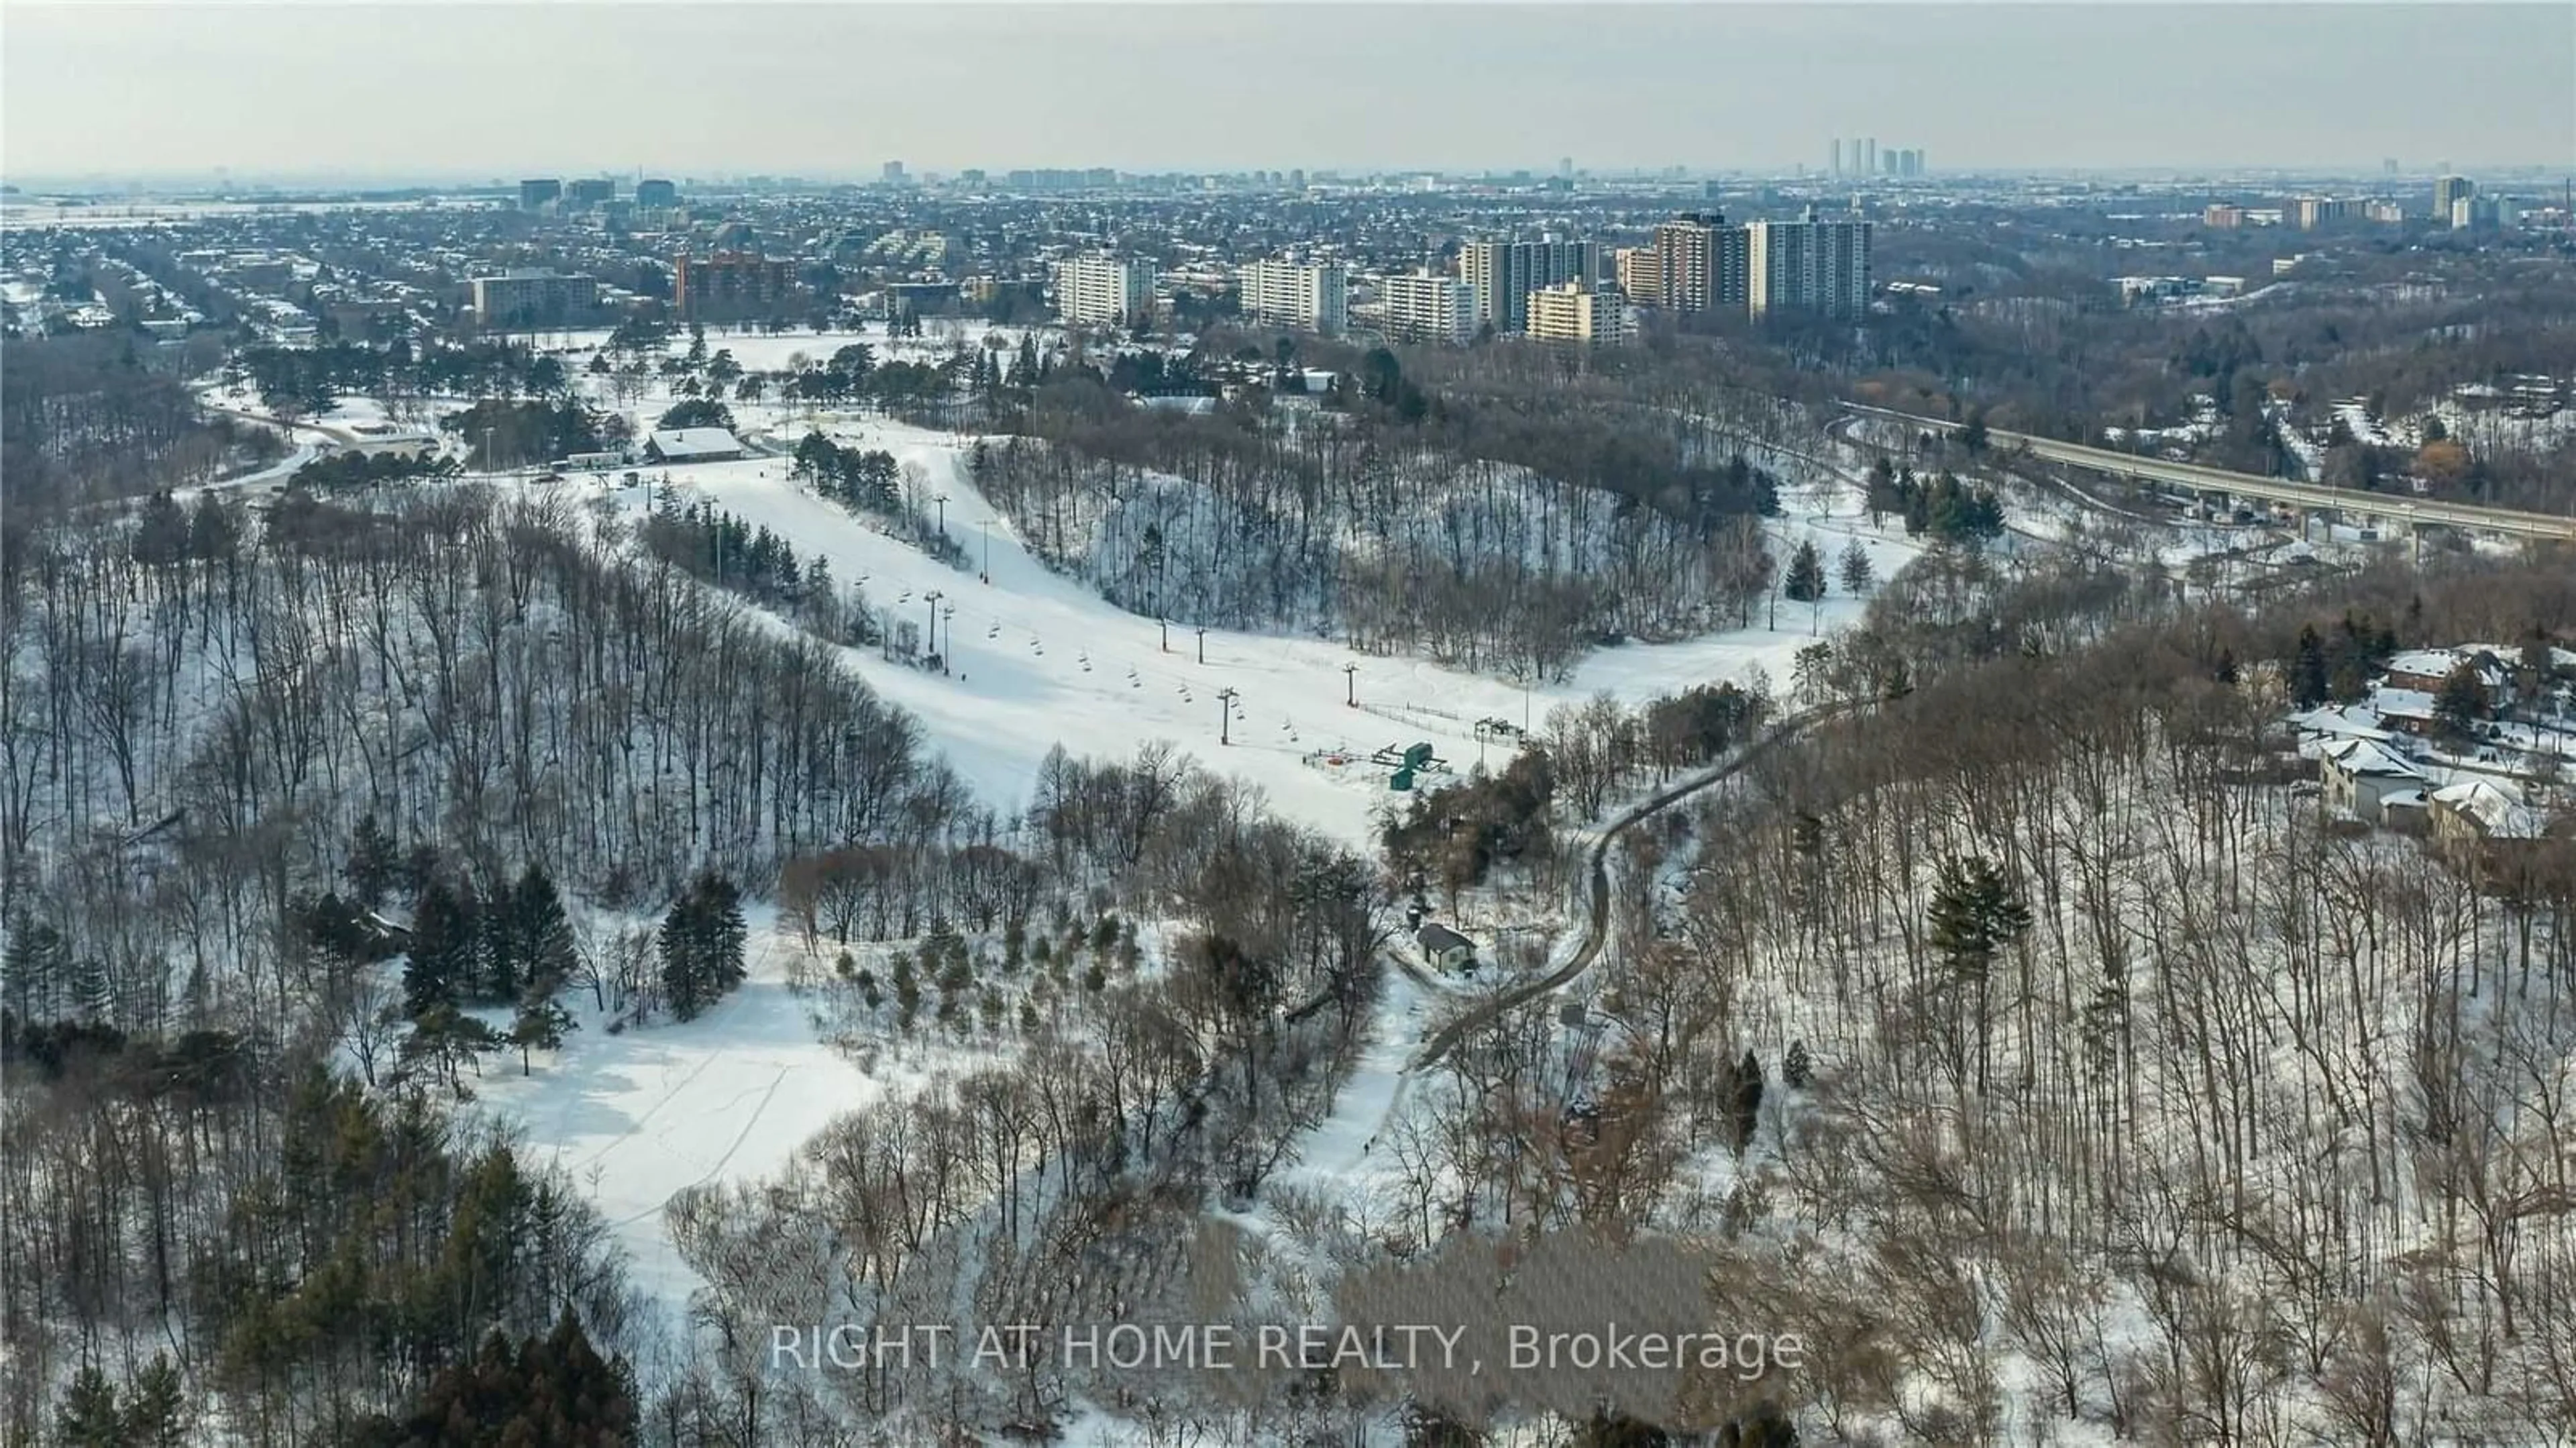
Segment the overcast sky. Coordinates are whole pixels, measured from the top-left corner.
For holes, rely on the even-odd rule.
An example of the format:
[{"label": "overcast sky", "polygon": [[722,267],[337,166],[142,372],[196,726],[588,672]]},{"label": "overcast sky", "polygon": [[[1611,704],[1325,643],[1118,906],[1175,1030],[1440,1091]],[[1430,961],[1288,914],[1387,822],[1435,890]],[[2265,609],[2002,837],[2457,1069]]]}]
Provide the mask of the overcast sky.
[{"label": "overcast sky", "polygon": [[1934,169],[2265,166],[2373,169],[2392,156],[2408,168],[2576,164],[2576,4],[2025,5],[1115,5],[523,4],[519,5],[0,3],[0,167],[18,183],[85,176],[187,175],[490,178],[556,173],[872,175],[887,158],[923,170],[1096,165],[1132,170],[1278,168],[1552,168],[1561,156],[1592,169],[1823,167],[1833,135],[1925,148]]}]

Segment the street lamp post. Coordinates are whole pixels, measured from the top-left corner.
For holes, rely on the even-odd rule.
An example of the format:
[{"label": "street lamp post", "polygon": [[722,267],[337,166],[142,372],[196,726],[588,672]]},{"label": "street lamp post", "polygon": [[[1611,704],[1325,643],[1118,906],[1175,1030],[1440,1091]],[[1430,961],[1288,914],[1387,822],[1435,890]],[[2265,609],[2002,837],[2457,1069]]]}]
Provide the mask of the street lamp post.
[{"label": "street lamp post", "polygon": [[1239,696],[1235,689],[1229,687],[1219,691],[1218,696],[1221,712],[1221,746],[1230,745],[1230,722],[1234,702]]}]

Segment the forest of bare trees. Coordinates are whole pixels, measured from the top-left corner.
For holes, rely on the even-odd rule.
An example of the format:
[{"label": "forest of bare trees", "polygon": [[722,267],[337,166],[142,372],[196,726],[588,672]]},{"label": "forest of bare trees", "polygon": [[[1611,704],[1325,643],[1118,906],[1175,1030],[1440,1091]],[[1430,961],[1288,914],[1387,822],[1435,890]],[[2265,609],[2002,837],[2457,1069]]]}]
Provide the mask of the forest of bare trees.
[{"label": "forest of bare trees", "polygon": [[[1849,1441],[2054,1441],[2099,1431],[2155,1443],[2553,1441],[2576,1416],[2576,1153],[2566,1064],[2576,1046],[2576,844],[2555,836],[2506,882],[2457,874],[2410,839],[2335,826],[2289,786],[2280,674],[2224,661],[2285,660],[2298,623],[2334,606],[2380,607],[2426,639],[2576,628],[2569,574],[2554,561],[2407,585],[2387,577],[2262,614],[2088,611],[2087,639],[1919,658],[1918,682],[1898,696],[1819,659],[1809,688],[1866,702],[1864,715],[1768,758],[1675,830],[1648,835],[1628,853],[1597,993],[1598,1070],[1570,1072],[1551,1008],[1505,1013],[1444,1062],[1442,1086],[1411,1095],[1398,1147],[1417,1193],[1383,1206],[1414,1230],[1713,1231],[1734,1261],[1712,1288],[1726,1312],[1824,1344],[1822,1367],[1789,1390],[1803,1423]],[[1652,888],[1674,862],[1698,865],[1677,908]]]},{"label": "forest of bare trees", "polygon": [[1196,417],[1123,407],[1087,381],[1063,380],[1037,390],[1010,420],[1014,435],[979,445],[969,457],[973,477],[1040,556],[1132,611],[1214,626],[1311,630],[1367,649],[1417,651],[1466,667],[1551,676],[1604,637],[1673,638],[1746,621],[1775,574],[1758,522],[1777,508],[1777,478],[1750,459],[1790,428],[1787,414],[1719,391],[1716,402],[1668,377],[1596,377],[1575,397],[1557,380],[1496,361],[1492,374],[1447,372],[1425,416],[1408,420],[1381,399],[1406,383],[1391,353],[1362,357],[1348,406]]}]

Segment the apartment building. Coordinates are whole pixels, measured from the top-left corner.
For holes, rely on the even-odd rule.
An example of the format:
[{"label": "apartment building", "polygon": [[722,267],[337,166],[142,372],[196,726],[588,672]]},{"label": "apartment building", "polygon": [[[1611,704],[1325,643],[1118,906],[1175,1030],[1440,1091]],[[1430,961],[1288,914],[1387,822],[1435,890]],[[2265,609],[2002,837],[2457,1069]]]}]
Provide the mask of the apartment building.
[{"label": "apartment building", "polygon": [[2432,215],[2437,224],[2452,224],[2458,201],[2476,195],[2476,185],[2470,178],[2453,175],[2447,175],[2436,178],[2433,189]]},{"label": "apartment building", "polygon": [[2284,207],[2285,219],[2293,226],[2300,229],[2312,229],[2338,223],[2357,213],[2358,209],[2355,203],[2343,199],[2314,196],[2292,198]]},{"label": "apartment building", "polygon": [[1752,315],[1792,308],[1845,317],[1863,315],[1869,306],[1871,271],[1871,223],[1855,220],[1821,221],[1810,206],[1802,220],[1791,222],[1755,222],[1746,227],[1747,308]]},{"label": "apartment building", "polygon": [[1150,260],[1096,254],[1067,259],[1054,266],[1055,305],[1060,318],[1069,325],[1121,325],[1140,315],[1149,315],[1154,305],[1156,269]]},{"label": "apartment building", "polygon": [[1381,283],[1385,331],[1396,340],[1463,344],[1473,338],[1478,326],[1475,289],[1455,277],[1428,272],[1387,276]]},{"label": "apartment building", "polygon": [[1620,290],[1632,301],[1644,304],[1659,304],[1662,293],[1659,255],[1652,245],[1618,249],[1613,255],[1615,280]]},{"label": "apartment building", "polygon": [[484,326],[558,325],[592,310],[596,305],[598,282],[589,276],[560,274],[546,269],[511,269],[499,275],[472,279],[473,308],[477,319]]},{"label": "apartment building", "polygon": [[1594,242],[1551,239],[1532,242],[1470,242],[1463,247],[1458,258],[1458,278],[1475,289],[1478,323],[1502,334],[1528,330],[1528,300],[1531,294],[1567,281],[1578,281],[1589,288],[1599,277],[1599,246]]},{"label": "apartment building", "polygon": [[693,318],[736,315],[773,304],[787,297],[795,287],[794,266],[786,259],[769,259],[756,250],[721,249],[705,256],[681,256],[674,262],[674,307],[681,315]]},{"label": "apartment building", "polygon": [[1332,263],[1301,264],[1281,259],[1261,259],[1245,265],[1238,272],[1239,306],[1245,318],[1337,336],[1346,329],[1348,320],[1347,269]]},{"label": "apartment building", "polygon": [[1527,295],[1528,337],[1538,341],[1576,343],[1595,347],[1623,345],[1633,337],[1625,298],[1596,289],[1578,281],[1566,281]]},{"label": "apartment building", "polygon": [[1705,312],[1745,305],[1748,299],[1746,230],[1726,225],[1722,213],[1686,214],[1656,227],[1652,242],[1655,258],[1653,271],[1658,290],[1649,300],[1666,309],[1679,312]]}]

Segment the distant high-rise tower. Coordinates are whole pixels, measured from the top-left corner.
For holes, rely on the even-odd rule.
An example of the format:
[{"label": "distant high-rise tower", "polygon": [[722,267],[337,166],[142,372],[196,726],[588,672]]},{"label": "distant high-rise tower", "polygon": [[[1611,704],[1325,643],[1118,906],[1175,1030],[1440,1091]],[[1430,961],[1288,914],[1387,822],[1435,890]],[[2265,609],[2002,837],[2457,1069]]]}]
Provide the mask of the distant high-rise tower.
[{"label": "distant high-rise tower", "polygon": [[2457,202],[2475,195],[2476,184],[2468,178],[2454,175],[2443,175],[2436,178],[2433,189],[2433,215],[2436,221],[2445,224],[2456,224],[2453,219]]},{"label": "distant high-rise tower", "polygon": [[1878,154],[1878,144],[1875,137],[1868,137],[1863,142],[1865,154],[1861,169],[1865,175],[1876,175],[1879,169]]},{"label": "distant high-rise tower", "polygon": [[1558,170],[1560,177],[1571,179],[1573,174],[1574,166],[1572,157],[1561,157]]},{"label": "distant high-rise tower", "polygon": [[1831,143],[1831,174],[1838,178],[1843,174],[1843,147],[1841,139],[1836,137]]},{"label": "distant high-rise tower", "polygon": [[1757,316],[1776,310],[1792,308],[1845,317],[1862,315],[1868,310],[1871,282],[1871,223],[1857,220],[1821,221],[1811,206],[1802,220],[1794,222],[1756,222],[1745,228],[1745,295],[1749,311]]},{"label": "distant high-rise tower", "polygon": [[1127,324],[1140,315],[1149,314],[1155,305],[1156,267],[1146,259],[1097,254],[1075,257],[1055,264],[1055,283],[1058,315],[1069,324]]},{"label": "distant high-rise tower", "polygon": [[1631,297],[1677,312],[1705,312],[1746,302],[1746,234],[1743,227],[1729,227],[1720,213],[1684,215],[1656,226],[1652,242],[1655,260],[1650,270],[1659,294],[1652,297]]},{"label": "distant high-rise tower", "polygon": [[890,186],[900,186],[906,184],[906,171],[904,163],[899,160],[890,160],[883,164],[881,174],[883,183]]},{"label": "distant high-rise tower", "polygon": [[1598,283],[1599,249],[1593,242],[1550,240],[1536,242],[1469,242],[1461,249],[1458,263],[1460,280],[1476,289],[1475,310],[1479,323],[1488,324],[1499,334],[1526,331],[1528,298],[1531,293],[1571,280],[1588,289]]}]

